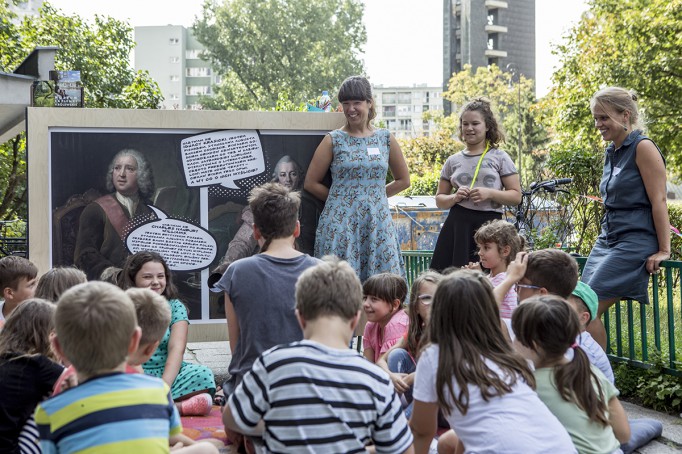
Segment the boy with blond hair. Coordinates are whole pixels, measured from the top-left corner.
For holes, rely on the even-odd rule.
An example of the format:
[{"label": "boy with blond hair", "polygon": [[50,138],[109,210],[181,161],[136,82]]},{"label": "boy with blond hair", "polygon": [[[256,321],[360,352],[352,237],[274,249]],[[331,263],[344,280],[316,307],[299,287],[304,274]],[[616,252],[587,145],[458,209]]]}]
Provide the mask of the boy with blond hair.
[{"label": "boy with blond hair", "polygon": [[374,444],[375,453],[413,453],[411,433],[391,381],[385,372],[348,347],[359,319],[362,301],[362,287],[354,270],[345,262],[333,257],[325,257],[321,263],[303,272],[296,285],[296,316],[304,334],[304,340],[274,347],[261,355],[230,398],[222,418],[228,428],[253,436],[263,436],[267,452],[364,452],[367,444]]},{"label": "boy with blond hair", "polygon": [[24,301],[34,296],[37,282],[37,267],[31,262],[23,257],[13,256],[7,256],[0,259],[0,287],[4,301],[0,302],[0,328],[4,325],[5,319]]},{"label": "boy with blond hair", "polygon": [[[53,347],[58,354],[68,360],[77,370],[79,385],[44,402],[38,406],[35,417],[40,432],[42,451],[48,453],[76,453],[89,451],[164,453],[169,452],[169,436],[180,434],[182,427],[169,388],[162,380],[141,374],[124,374],[127,358],[138,350],[141,334],[137,321],[135,308],[129,296],[120,288],[104,282],[88,282],[72,288],[63,294],[57,306]],[[195,453],[217,453],[217,449],[210,444],[197,444],[176,451]]]}]

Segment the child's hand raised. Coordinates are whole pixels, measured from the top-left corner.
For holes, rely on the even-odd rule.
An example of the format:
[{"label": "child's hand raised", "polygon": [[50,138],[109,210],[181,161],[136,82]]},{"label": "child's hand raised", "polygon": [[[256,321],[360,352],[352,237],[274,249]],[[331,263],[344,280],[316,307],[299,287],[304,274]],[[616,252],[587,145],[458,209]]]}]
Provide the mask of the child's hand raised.
[{"label": "child's hand raised", "polygon": [[525,275],[527,268],[528,252],[518,252],[515,259],[509,265],[506,271],[506,278],[514,282],[515,283],[521,280]]}]

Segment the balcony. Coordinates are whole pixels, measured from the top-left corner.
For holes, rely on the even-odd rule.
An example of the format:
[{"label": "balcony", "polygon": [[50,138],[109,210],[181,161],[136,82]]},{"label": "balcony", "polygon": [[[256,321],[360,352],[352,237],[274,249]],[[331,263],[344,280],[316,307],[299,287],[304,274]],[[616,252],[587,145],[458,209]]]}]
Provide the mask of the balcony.
[{"label": "balcony", "polygon": [[486,49],[485,52],[485,56],[491,58],[506,58],[507,56],[507,52],[505,51],[494,49]]},{"label": "balcony", "polygon": [[495,33],[507,33],[508,31],[508,27],[499,25],[487,25],[485,26],[485,30],[488,34]]},{"label": "balcony", "polygon": [[486,0],[485,3],[485,7],[489,9],[494,9],[501,8],[505,9],[508,8],[508,3],[507,1],[499,0]]}]

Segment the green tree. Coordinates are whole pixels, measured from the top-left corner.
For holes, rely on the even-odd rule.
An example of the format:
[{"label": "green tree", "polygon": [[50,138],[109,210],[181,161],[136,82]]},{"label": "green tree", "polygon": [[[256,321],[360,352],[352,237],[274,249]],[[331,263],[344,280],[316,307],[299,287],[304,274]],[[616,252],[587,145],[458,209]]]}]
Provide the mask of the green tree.
[{"label": "green tree", "polygon": [[[0,72],[12,72],[36,46],[56,46],[60,47],[55,60],[55,70],[79,70],[84,88],[84,102],[87,107],[144,108],[157,108],[163,99],[158,86],[151,78],[147,72],[135,71],[130,65],[129,55],[134,46],[131,26],[115,19],[96,16],[93,25],[76,16],[65,15],[47,3],[43,4],[39,16],[26,18],[18,24],[11,21],[15,18],[3,0],[0,4]],[[26,218],[26,163],[25,138],[23,133],[0,145],[0,219]]]},{"label": "green tree", "polygon": [[325,89],[333,93],[345,77],[364,72],[359,55],[366,40],[365,26],[362,21],[363,4],[358,0],[225,0],[221,3],[205,1],[202,17],[193,26],[195,37],[207,48],[203,55],[222,76],[221,82],[215,89],[215,96],[201,100],[205,107],[213,109],[268,110],[275,108],[281,91],[287,93],[288,98],[295,104],[317,96]]},{"label": "green tree", "polygon": [[505,133],[506,139],[504,146],[518,165],[519,135],[519,116],[521,123],[521,146],[523,161],[524,175],[534,175],[538,173],[543,159],[542,147],[547,141],[545,130],[539,125],[536,116],[534,86],[533,81],[521,75],[517,78],[510,72],[504,72],[497,66],[480,67],[474,72],[471,65],[465,65],[462,71],[455,73],[449,81],[448,89],[443,96],[451,102],[455,124],[457,124],[458,109],[474,97],[485,96],[490,100]]},{"label": "green tree", "polygon": [[[547,166],[558,175],[574,177],[572,192],[579,195],[598,196],[598,186],[602,170],[604,144],[594,127],[589,104],[591,96],[601,88],[614,85],[633,89],[640,94],[640,108],[648,124],[649,133],[656,141],[667,158],[668,168],[679,172],[682,168],[682,156],[678,125],[682,117],[682,106],[677,102],[682,94],[682,58],[678,50],[682,47],[682,0],[590,0],[588,11],[555,50],[560,56],[561,66],[553,75],[553,85],[548,96],[541,101],[538,111],[542,122],[553,135]],[[597,233],[602,206],[583,197],[575,199],[574,221],[580,252],[588,251]]]}]

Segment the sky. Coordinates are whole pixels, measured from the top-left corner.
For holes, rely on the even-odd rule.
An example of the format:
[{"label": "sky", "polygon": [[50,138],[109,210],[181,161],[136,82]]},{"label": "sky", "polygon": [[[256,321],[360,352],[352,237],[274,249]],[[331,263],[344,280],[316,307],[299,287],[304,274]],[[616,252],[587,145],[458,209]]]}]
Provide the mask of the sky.
[{"label": "sky", "polygon": [[[373,84],[411,86],[415,84],[442,86],[442,0],[365,0],[365,22],[368,38],[364,50],[364,60],[367,74]],[[176,2],[170,8],[168,0],[120,0],[112,1],[90,0],[50,0],[51,4],[69,14],[77,14],[86,19],[99,14],[126,20],[133,26],[165,25],[169,24],[190,26],[201,11],[202,0],[187,0]],[[548,91],[553,68],[558,65],[558,58],[551,54],[551,43],[558,43],[586,9],[586,0],[536,0],[536,84],[538,97],[544,96]]]}]

